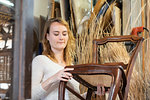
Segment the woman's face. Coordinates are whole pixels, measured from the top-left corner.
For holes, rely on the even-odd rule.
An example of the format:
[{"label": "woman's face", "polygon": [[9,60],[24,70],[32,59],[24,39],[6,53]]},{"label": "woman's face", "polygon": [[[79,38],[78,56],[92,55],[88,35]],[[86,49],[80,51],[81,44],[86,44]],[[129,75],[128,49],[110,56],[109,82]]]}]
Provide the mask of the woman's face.
[{"label": "woman's face", "polygon": [[47,34],[47,40],[49,41],[51,48],[53,52],[57,50],[57,51],[60,50],[58,51],[64,50],[65,46],[66,47],[68,40],[68,32],[67,28],[63,25],[57,22],[55,22],[51,24],[49,34]]}]

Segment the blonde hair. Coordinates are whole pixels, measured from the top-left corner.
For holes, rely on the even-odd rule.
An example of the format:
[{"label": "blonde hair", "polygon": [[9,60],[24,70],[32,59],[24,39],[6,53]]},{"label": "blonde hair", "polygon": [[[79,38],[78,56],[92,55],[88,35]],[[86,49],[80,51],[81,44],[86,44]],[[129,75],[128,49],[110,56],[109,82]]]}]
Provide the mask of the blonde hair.
[{"label": "blonde hair", "polygon": [[68,23],[64,20],[60,18],[51,18],[53,19],[49,19],[45,24],[44,29],[44,35],[42,43],[43,45],[43,50],[42,54],[45,55],[55,62],[58,62],[54,55],[53,50],[52,52],[50,44],[46,37],[48,36],[46,35],[51,33],[49,33],[50,31],[50,27],[52,23],[57,22],[63,25],[67,28],[68,34],[68,38],[69,36],[67,44],[64,50],[64,60],[66,63],[66,65],[70,65],[72,62],[72,58],[74,53],[75,43],[75,39],[70,29],[69,30],[69,26]]}]

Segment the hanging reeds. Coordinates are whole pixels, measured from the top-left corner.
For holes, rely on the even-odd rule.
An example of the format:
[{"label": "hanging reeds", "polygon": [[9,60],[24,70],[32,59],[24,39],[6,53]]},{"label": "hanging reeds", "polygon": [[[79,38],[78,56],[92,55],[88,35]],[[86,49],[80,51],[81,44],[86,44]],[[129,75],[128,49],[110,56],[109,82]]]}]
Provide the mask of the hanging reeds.
[{"label": "hanging reeds", "polygon": [[[107,26],[104,26],[104,21],[107,20],[103,17],[100,17],[100,19],[97,19],[96,16],[95,16],[89,26],[88,21],[83,24],[83,29],[81,33],[77,34],[76,45],[76,58],[75,56],[76,62],[74,63],[79,64],[92,63],[92,57],[93,47],[92,49],[93,44],[93,40],[96,39],[100,39],[106,36],[113,36],[114,29],[112,23],[112,21],[109,21],[109,25],[108,23]],[[101,63],[112,62],[122,62],[127,63],[129,59],[129,55],[126,50],[125,46],[121,43],[114,43],[116,44],[109,43],[104,49],[102,46],[102,51],[100,51],[100,57]],[[110,86],[111,81],[111,77],[110,76],[98,75],[100,76],[97,75],[93,76],[81,76],[82,78],[86,80],[90,83],[94,85],[103,84],[105,84],[105,86]],[[81,87],[81,93],[83,93],[87,89],[82,86]],[[101,80],[101,82],[97,81],[95,81],[96,80]],[[94,81],[92,80],[94,79]]]},{"label": "hanging reeds", "polygon": [[128,100],[149,100],[150,98],[150,78],[149,80],[150,72],[150,60],[149,62],[150,56],[149,54],[150,50],[150,40],[149,38],[143,41],[148,45],[146,45],[145,58],[144,57],[145,61],[145,73],[142,72],[144,71],[142,71],[138,61],[136,63],[134,70],[133,69],[132,79],[130,83],[130,88],[129,93]]},{"label": "hanging reeds", "polygon": [[[75,64],[79,64],[92,63],[92,51],[93,53],[92,45],[93,47],[92,41],[95,39],[100,39],[106,36],[113,36],[114,34],[114,27],[113,22],[111,18],[110,19],[109,21],[107,20],[109,14],[109,17],[111,17],[109,13],[108,15],[106,14],[107,17],[99,17],[101,18],[97,19],[95,13],[92,13],[92,18],[90,18],[90,21],[85,21],[82,25],[82,30],[80,33],[76,34],[76,53],[74,57],[75,57]],[[146,67],[144,68],[149,69],[149,70],[144,70],[147,72],[143,73],[142,74],[140,59],[137,59],[133,72],[132,79],[131,77],[130,87],[129,91],[128,100],[141,100],[150,99],[150,96],[147,94],[150,94],[150,80],[148,77],[150,76],[150,63],[149,61],[150,57],[149,53],[150,47],[148,44],[147,48],[148,48],[146,53],[145,62]],[[128,53],[124,44],[124,43],[110,43],[103,47],[99,47],[100,51],[99,50],[100,54],[99,57],[100,63],[115,62],[124,62],[125,64],[128,63],[130,57],[130,53]],[[95,81],[96,80],[101,80],[102,84],[109,85],[110,85],[111,77],[98,76],[81,76],[83,79],[88,80],[88,82],[95,85],[99,84],[99,81]],[[85,92],[86,90],[86,88],[82,86],[80,86],[81,93]],[[150,41],[146,40],[148,41],[147,44],[150,43]],[[140,55],[137,57],[140,58]],[[93,77],[94,77],[94,82],[93,79]],[[109,10],[110,12],[112,11],[110,10]]]}]

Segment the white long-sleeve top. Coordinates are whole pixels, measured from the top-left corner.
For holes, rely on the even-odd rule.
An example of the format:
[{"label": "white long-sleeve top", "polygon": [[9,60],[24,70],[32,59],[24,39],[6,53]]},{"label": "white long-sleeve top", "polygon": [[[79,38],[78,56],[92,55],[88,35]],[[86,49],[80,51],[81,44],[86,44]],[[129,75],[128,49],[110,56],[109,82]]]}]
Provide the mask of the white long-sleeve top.
[{"label": "white long-sleeve top", "polygon": [[[53,75],[58,72],[58,71],[63,69],[64,67],[61,66],[49,59],[47,56],[43,55],[38,55],[40,56],[35,57],[32,62],[32,100],[58,100],[58,92],[59,82],[56,83],[51,85],[51,87],[47,90],[49,91],[46,91],[42,88],[41,83],[46,80]],[[66,84],[68,85],[73,88],[73,89],[79,93],[79,83],[73,79],[72,79]],[[70,91],[66,90],[65,93],[65,100],[79,100],[79,99],[70,93]]]}]

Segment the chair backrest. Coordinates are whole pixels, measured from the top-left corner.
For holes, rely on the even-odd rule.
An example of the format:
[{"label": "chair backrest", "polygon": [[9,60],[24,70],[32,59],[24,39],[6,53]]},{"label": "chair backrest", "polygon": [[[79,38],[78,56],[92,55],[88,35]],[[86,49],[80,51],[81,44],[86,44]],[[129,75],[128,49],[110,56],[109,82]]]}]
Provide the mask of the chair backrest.
[{"label": "chair backrest", "polygon": [[[142,45],[142,43],[144,39],[142,37],[138,37],[133,35],[129,35],[127,36],[109,36],[101,39],[97,39],[93,40],[93,63],[98,63],[98,54],[99,56],[98,50],[98,46],[101,45],[107,45],[105,44],[112,42],[110,43],[117,42],[125,42],[124,44],[128,45],[132,45],[132,53],[130,57],[129,62],[126,64],[122,63],[122,65],[124,68],[125,71],[126,69],[126,75],[127,83],[125,92],[124,96],[124,100],[128,99],[127,98],[128,93],[129,89],[130,80],[131,78],[132,72],[135,62],[137,56],[140,49]],[[110,64],[112,64],[111,62]]]}]

